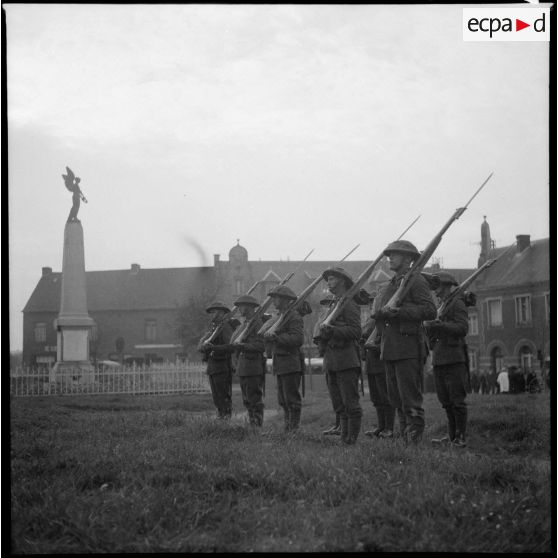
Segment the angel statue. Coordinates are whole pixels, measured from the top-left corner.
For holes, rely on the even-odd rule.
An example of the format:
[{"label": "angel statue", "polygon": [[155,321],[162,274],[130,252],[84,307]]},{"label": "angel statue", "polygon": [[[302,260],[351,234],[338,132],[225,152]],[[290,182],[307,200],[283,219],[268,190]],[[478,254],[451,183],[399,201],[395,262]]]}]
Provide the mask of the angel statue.
[{"label": "angel statue", "polygon": [[87,200],[79,188],[80,178],[75,176],[71,169],[66,166],[67,175],[62,175],[67,189],[72,192],[72,200],[73,204],[68,217],[67,222],[80,222],[77,218],[77,214],[79,210],[81,200],[87,204]]}]

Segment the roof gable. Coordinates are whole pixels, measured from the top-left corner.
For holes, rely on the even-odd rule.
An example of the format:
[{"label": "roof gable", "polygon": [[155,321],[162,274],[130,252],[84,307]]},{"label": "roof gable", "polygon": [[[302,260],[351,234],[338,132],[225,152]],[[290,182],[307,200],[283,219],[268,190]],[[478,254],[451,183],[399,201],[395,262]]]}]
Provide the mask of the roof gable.
[{"label": "roof gable", "polygon": [[508,246],[492,250],[489,254],[489,258],[501,257],[481,275],[475,283],[479,288],[508,287],[527,285],[544,282],[550,280],[549,248],[549,238],[531,241],[530,245],[521,252],[512,249]]}]

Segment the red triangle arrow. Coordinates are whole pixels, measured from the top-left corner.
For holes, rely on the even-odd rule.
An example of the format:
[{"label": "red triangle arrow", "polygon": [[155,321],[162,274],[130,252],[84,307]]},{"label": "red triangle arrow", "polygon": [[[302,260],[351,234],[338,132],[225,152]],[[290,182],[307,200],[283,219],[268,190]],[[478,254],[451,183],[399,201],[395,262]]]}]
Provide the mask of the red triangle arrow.
[{"label": "red triangle arrow", "polygon": [[516,31],[519,31],[525,28],[530,26],[530,24],[526,23],[525,22],[521,20],[516,18]]}]

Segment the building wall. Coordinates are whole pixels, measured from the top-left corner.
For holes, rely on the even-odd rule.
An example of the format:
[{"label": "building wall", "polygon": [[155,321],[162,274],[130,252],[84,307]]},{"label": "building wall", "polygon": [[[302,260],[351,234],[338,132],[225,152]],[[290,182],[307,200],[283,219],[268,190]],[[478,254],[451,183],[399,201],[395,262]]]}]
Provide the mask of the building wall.
[{"label": "building wall", "polygon": [[[89,312],[96,324],[95,331],[91,332],[90,349],[90,356],[92,360],[102,360],[118,358],[116,343],[117,337],[122,337],[124,341],[124,347],[123,356],[143,358],[150,354],[162,359],[174,361],[177,355],[183,353],[181,341],[177,336],[176,325],[176,310],[132,310]],[[56,358],[57,335],[52,322],[57,317],[57,313],[52,312],[24,313],[24,326],[23,361],[25,365],[33,366],[37,364],[37,357],[43,358],[49,356]],[[35,342],[35,324],[38,322],[46,323],[46,342]],[[156,324],[156,337],[153,341],[146,338],[146,320],[154,320]],[[144,345],[162,345],[161,344],[178,345],[172,348],[150,347]],[[135,347],[140,344],[144,347]]]},{"label": "building wall", "polygon": [[[124,341],[123,357],[146,358],[146,355],[154,355],[158,358],[174,361],[177,354],[182,353],[181,341],[177,338],[176,321],[177,314],[176,310],[162,309],[160,310],[130,310],[90,312],[91,317],[96,321],[96,331],[91,342],[92,356],[98,360],[119,358],[116,342],[120,336]],[[153,320],[156,325],[156,335],[154,339],[147,339],[146,320]],[[164,348],[155,345],[177,345],[176,347]],[[147,348],[146,345],[154,345]]]},{"label": "building wall", "polygon": [[[24,366],[33,366],[38,364],[37,358],[45,360],[51,357],[55,360],[56,358],[57,334],[53,324],[54,320],[58,314],[54,312],[38,312],[31,314],[24,314],[23,319],[23,348],[22,361]],[[46,341],[35,341],[35,327],[37,323],[44,323],[46,326]]]},{"label": "building wall", "polygon": [[[544,295],[549,292],[549,283],[504,289],[493,288],[477,292],[477,306],[473,309],[468,312],[478,312],[479,336],[468,335],[468,341],[469,349],[478,351],[478,368],[490,370],[494,368],[494,363],[491,355],[494,347],[500,347],[502,352],[502,366],[514,366],[521,367],[520,349],[524,346],[530,347],[532,354],[532,369],[538,372],[541,368],[540,357],[548,356],[550,343],[548,314]],[[531,295],[531,322],[526,324],[518,324],[516,320],[516,311],[515,298],[519,295]],[[488,301],[494,298],[500,298],[502,306],[502,326],[489,326]]]}]

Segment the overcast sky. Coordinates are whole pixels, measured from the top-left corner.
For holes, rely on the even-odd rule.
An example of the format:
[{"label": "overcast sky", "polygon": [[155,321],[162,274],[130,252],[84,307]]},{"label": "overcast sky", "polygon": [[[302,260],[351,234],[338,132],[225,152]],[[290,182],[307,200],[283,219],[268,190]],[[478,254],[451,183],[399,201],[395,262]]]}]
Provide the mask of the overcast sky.
[{"label": "overcast sky", "polygon": [[407,236],[420,250],[493,171],[494,175],[458,222],[449,229],[436,253],[445,267],[475,267],[479,251],[480,227],[485,214],[498,246],[510,244],[517,234],[530,234],[533,239],[548,237],[548,122],[549,48],[545,42],[463,42],[462,6],[264,5],[5,5],[7,30],[10,292],[10,349],[22,349],[22,310],[46,265],[61,272],[64,225],[72,203],[61,176],[68,164],[80,178],[88,204],[81,205],[86,270],[125,269],[135,262],[146,268],[210,265],[215,252],[225,259],[238,237],[252,259],[301,259],[313,247],[312,260],[337,260],[360,242],[351,260],[371,260],[419,214],[423,216]]}]

